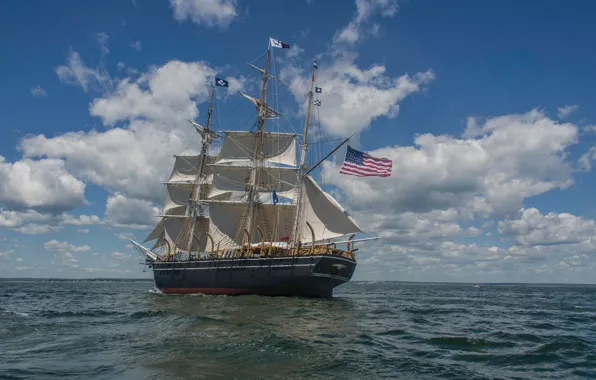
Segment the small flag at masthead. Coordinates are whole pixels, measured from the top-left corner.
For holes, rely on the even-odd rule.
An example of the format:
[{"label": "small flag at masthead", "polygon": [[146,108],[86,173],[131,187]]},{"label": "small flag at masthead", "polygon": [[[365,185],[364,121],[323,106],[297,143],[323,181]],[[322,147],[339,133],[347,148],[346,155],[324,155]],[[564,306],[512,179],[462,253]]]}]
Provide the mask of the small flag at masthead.
[{"label": "small flag at masthead", "polygon": [[216,76],[215,80],[216,86],[227,87],[229,87],[229,85],[228,81],[220,78],[218,78]]},{"label": "small flag at masthead", "polygon": [[270,42],[271,46],[278,48],[290,48],[290,45],[281,41],[276,39],[270,38]]}]

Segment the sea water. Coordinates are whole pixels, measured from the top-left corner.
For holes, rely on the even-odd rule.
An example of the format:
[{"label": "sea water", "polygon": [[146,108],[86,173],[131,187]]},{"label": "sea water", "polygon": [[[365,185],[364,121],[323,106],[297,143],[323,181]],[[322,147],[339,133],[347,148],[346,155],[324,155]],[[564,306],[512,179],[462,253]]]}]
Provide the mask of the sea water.
[{"label": "sea water", "polygon": [[467,379],[596,379],[596,286],[581,286],[502,284],[474,287],[470,284],[424,284],[389,282],[367,283],[352,282],[337,288],[335,298],[326,300],[253,296],[193,296],[161,295],[150,281],[132,281],[0,280],[0,379]]}]

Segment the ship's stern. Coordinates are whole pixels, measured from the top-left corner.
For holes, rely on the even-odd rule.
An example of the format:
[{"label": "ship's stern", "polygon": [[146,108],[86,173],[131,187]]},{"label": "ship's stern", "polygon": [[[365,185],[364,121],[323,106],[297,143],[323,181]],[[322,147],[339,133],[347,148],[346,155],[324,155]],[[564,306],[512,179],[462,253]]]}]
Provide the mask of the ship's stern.
[{"label": "ship's stern", "polygon": [[313,268],[310,276],[317,285],[317,289],[318,297],[325,298],[331,298],[333,295],[333,290],[337,287],[349,281],[353,275],[357,264],[355,260],[349,259],[339,256],[326,255],[321,257],[317,264]]}]

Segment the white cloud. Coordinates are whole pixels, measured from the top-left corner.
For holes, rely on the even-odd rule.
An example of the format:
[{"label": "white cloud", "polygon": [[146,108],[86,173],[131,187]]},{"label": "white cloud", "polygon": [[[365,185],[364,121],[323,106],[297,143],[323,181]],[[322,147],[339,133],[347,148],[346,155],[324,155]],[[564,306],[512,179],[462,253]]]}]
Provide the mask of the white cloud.
[{"label": "white cloud", "polygon": [[90,251],[90,247],[87,245],[78,246],[65,242],[61,242],[54,239],[44,243],[44,248],[47,250],[57,251],[64,252],[85,252]]},{"label": "white cloud", "polygon": [[141,41],[138,40],[131,44],[131,46],[132,48],[137,51],[140,51],[142,46],[141,45]]},{"label": "white cloud", "polygon": [[0,156],[0,202],[14,209],[29,209],[50,212],[60,212],[75,209],[85,204],[84,192],[85,184],[67,172],[63,160],[51,158],[38,160],[24,159],[11,163],[5,161],[4,157]]},{"label": "white cloud", "polygon": [[35,96],[36,97],[46,97],[47,95],[47,91],[40,86],[39,85],[35,85],[37,86],[32,87],[30,91],[31,95]]},{"label": "white cloud", "polygon": [[75,216],[65,213],[58,214],[48,213],[42,213],[32,210],[20,211],[0,210],[0,227],[8,228],[16,232],[33,235],[44,234],[61,230],[64,226],[69,225],[99,224],[103,222],[97,216],[93,215],[88,216],[84,215]]},{"label": "white cloud", "polygon": [[[26,157],[40,157],[63,158],[70,173],[81,179],[106,188],[114,193],[118,192],[130,197],[159,202],[163,200],[163,187],[160,183],[167,175],[173,160],[172,155],[198,147],[201,140],[185,119],[194,119],[198,114],[196,103],[205,101],[208,97],[208,90],[215,71],[202,62],[185,63],[178,61],[172,61],[159,68],[153,68],[135,81],[123,80],[115,91],[93,101],[90,108],[93,115],[101,117],[108,126],[120,121],[132,120],[126,128],[113,128],[106,131],[71,132],[51,138],[41,135],[27,137],[22,140],[19,148]],[[240,87],[242,82],[233,78],[227,78]]]},{"label": "white cloud", "polygon": [[79,225],[86,225],[101,224],[102,222],[98,216],[94,215],[83,215],[73,216],[69,214],[63,214],[62,219],[62,224]]},{"label": "white cloud", "polygon": [[102,118],[105,125],[112,125],[119,120],[131,120],[147,118],[152,120],[171,121],[179,121],[188,118],[195,118],[198,113],[194,100],[203,101],[209,96],[209,85],[216,72],[203,62],[195,62],[187,63],[179,61],[171,61],[159,68],[154,68],[133,82],[127,79],[121,81],[114,92],[106,97],[95,99],[90,107],[91,114]]},{"label": "white cloud", "polygon": [[155,217],[159,214],[160,210],[147,201],[137,199],[127,198],[121,194],[117,194],[108,198],[106,206],[106,218],[111,224],[119,227],[138,228],[152,228],[159,222],[159,218]]},{"label": "white cloud", "polygon": [[77,229],[77,232],[81,233],[86,234],[90,232],[90,229]]},{"label": "white cloud", "polygon": [[550,213],[544,216],[537,208],[520,209],[519,219],[499,221],[498,225],[499,233],[503,235],[511,235],[519,245],[529,246],[571,244],[575,244],[593,240],[596,247],[596,223],[592,220],[586,219],[567,213]]},{"label": "white cloud", "polygon": [[[391,158],[394,163],[392,176],[387,178],[358,178],[339,174],[339,163],[327,162],[323,164],[322,176],[325,184],[335,186],[340,201],[350,210],[362,228],[381,237],[379,241],[363,247],[363,270],[370,275],[375,271],[382,271],[387,278],[388,263],[405,278],[416,279],[408,277],[408,273],[451,273],[454,277],[439,277],[445,279],[458,279],[457,275],[485,272],[497,277],[506,272],[515,272],[516,264],[542,261],[549,257],[565,258],[573,253],[560,248],[548,250],[514,246],[507,248],[453,242],[482,234],[483,229],[491,227],[490,221],[508,215],[516,216],[525,199],[557,188],[564,189],[573,183],[573,166],[567,155],[568,149],[577,142],[578,128],[575,124],[555,122],[536,109],[524,114],[505,115],[484,120],[470,119],[463,138],[425,134],[415,136],[414,146],[389,146],[368,152],[374,156]],[[552,220],[560,220],[550,229],[529,233],[524,237],[514,235],[518,243],[531,244],[539,242],[538,236],[545,236],[543,243],[570,244],[574,242],[582,246],[582,252],[589,251],[586,238],[594,224],[562,213]],[[502,233],[513,230],[510,218],[498,225]],[[575,231],[565,238],[557,237],[557,231]],[[535,225],[543,225],[544,221],[539,218]],[[365,252],[374,252],[370,257]]]},{"label": "white cloud", "polygon": [[[328,67],[321,62],[317,71],[317,85],[323,89],[321,97],[322,105],[319,110],[321,123],[327,133],[336,136],[345,136],[353,132],[365,130],[376,118],[383,116],[391,119],[396,117],[399,111],[399,102],[409,95],[422,90],[424,85],[432,81],[435,77],[432,69],[412,76],[406,74],[400,77],[390,77],[385,74],[386,68],[382,65],[374,65],[367,69],[361,69],[354,62],[356,55],[352,54],[346,54],[337,58]],[[308,76],[295,68],[291,67],[282,70],[282,78],[290,82],[292,91],[298,102],[303,102],[304,94],[308,93]]]},{"label": "white cloud", "polygon": [[61,65],[56,68],[56,74],[61,81],[65,83],[82,87],[85,92],[91,89],[107,89],[111,87],[111,79],[108,73],[104,70],[100,68],[94,69],[90,68],[85,65],[76,51],[71,51],[68,60],[67,65]]},{"label": "white cloud", "polygon": [[569,105],[567,106],[566,106],[558,108],[558,117],[559,119],[563,119],[567,117],[572,113],[578,110],[579,106],[577,105]]},{"label": "white cloud", "polygon": [[[365,31],[363,30],[365,25],[374,15],[379,14],[383,17],[391,17],[397,13],[398,8],[398,4],[397,0],[356,0],[356,13],[354,17],[347,26],[342,29],[337,31],[333,39],[334,44],[341,43],[354,44],[361,40]],[[374,24],[369,32],[375,35],[378,31],[378,25]]]},{"label": "white cloud", "polygon": [[236,0],[170,0],[170,5],[172,8],[174,17],[177,21],[182,22],[189,19],[196,24],[211,27],[217,26],[223,29],[227,28],[238,15]]},{"label": "white cloud", "polygon": [[323,166],[323,173],[327,182],[335,185],[349,193],[354,210],[363,212],[396,213],[411,211],[416,213],[457,208],[462,214],[483,215],[495,213],[504,214],[517,211],[525,198],[543,193],[555,188],[565,188],[573,183],[571,163],[566,160],[565,150],[576,142],[578,128],[572,124],[559,124],[535,109],[525,114],[509,115],[489,119],[483,124],[465,132],[477,138],[459,139],[450,136],[418,135],[414,140],[414,146],[380,148],[369,153],[375,156],[387,157],[393,160],[394,164],[392,176],[388,178],[371,178],[367,180],[356,180],[352,177],[339,174],[339,165],[327,161]]}]

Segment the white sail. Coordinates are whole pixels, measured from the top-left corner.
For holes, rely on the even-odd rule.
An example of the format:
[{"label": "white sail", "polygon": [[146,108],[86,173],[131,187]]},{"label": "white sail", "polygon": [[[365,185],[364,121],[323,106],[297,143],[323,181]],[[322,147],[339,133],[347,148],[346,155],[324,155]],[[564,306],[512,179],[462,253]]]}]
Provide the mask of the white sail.
[{"label": "white sail", "polygon": [[[250,184],[250,176],[252,168],[247,166],[217,165],[212,166],[214,171],[212,188],[207,198],[212,198],[218,195],[228,192],[244,192]],[[296,168],[274,167],[262,167],[258,169],[259,184],[257,182],[257,191],[270,193],[275,190],[281,196],[287,192],[291,192],[296,186],[297,179],[296,174]]]},{"label": "white sail", "polygon": [[166,194],[164,202],[163,211],[163,215],[185,215],[186,207],[189,203],[189,199],[191,195],[192,187],[190,186],[179,186],[168,184],[166,186]]},{"label": "white sail", "polygon": [[[256,133],[245,131],[227,131],[219,154],[215,162],[222,163],[248,164],[252,162],[256,141]],[[262,156],[263,160],[269,163],[281,164],[291,166],[296,166],[296,134],[264,132],[262,144]]]},{"label": "white sail", "polygon": [[[175,157],[175,163],[167,183],[191,183],[196,180],[196,175],[198,171],[200,162],[200,156],[179,155]],[[206,156],[206,169],[203,173],[207,176],[210,174],[207,165],[215,162],[216,157],[210,156]]]},{"label": "white sail", "polygon": [[[186,251],[186,247],[188,246],[188,241],[191,237],[189,233],[184,240],[179,236],[188,220],[181,218],[164,218],[163,228],[164,238],[170,242],[172,246],[176,246],[176,250],[180,252]],[[208,230],[209,222],[209,218],[205,217],[198,217],[195,226],[194,235],[200,239],[201,251],[204,251],[206,245],[206,239],[205,235]],[[191,250],[196,252],[197,246],[194,237]],[[162,243],[159,245],[163,245],[163,241]]]},{"label": "white sail", "polygon": [[[246,204],[239,202],[235,203],[231,202],[223,202],[221,203],[213,203],[209,205],[210,223],[209,233],[212,235],[216,245],[220,243],[220,250],[235,248],[239,247],[239,243],[243,240],[246,245],[246,239],[243,232],[244,220],[242,216],[246,208]],[[290,237],[292,230],[292,221],[295,205],[284,205],[262,204],[257,207],[256,216],[256,226],[259,226],[265,235],[265,241],[270,241],[274,233],[274,240],[278,240],[285,237]],[[257,243],[261,242],[261,236],[256,228],[251,239],[251,243]],[[239,232],[240,230],[240,239],[234,241]],[[278,221],[275,225],[275,232],[274,229],[274,221]]]},{"label": "white sail", "polygon": [[157,239],[163,234],[164,228],[164,220],[162,219],[156,226],[148,236],[144,239],[143,243]]},{"label": "white sail", "polygon": [[309,242],[312,238],[310,230],[306,224],[307,220],[312,226],[315,233],[315,240],[319,240],[335,238],[349,234],[363,232],[353,219],[337,201],[329,194],[321,189],[321,188],[310,175],[303,178],[302,189],[301,214],[299,219],[300,227],[299,225],[300,240],[304,242]]}]

